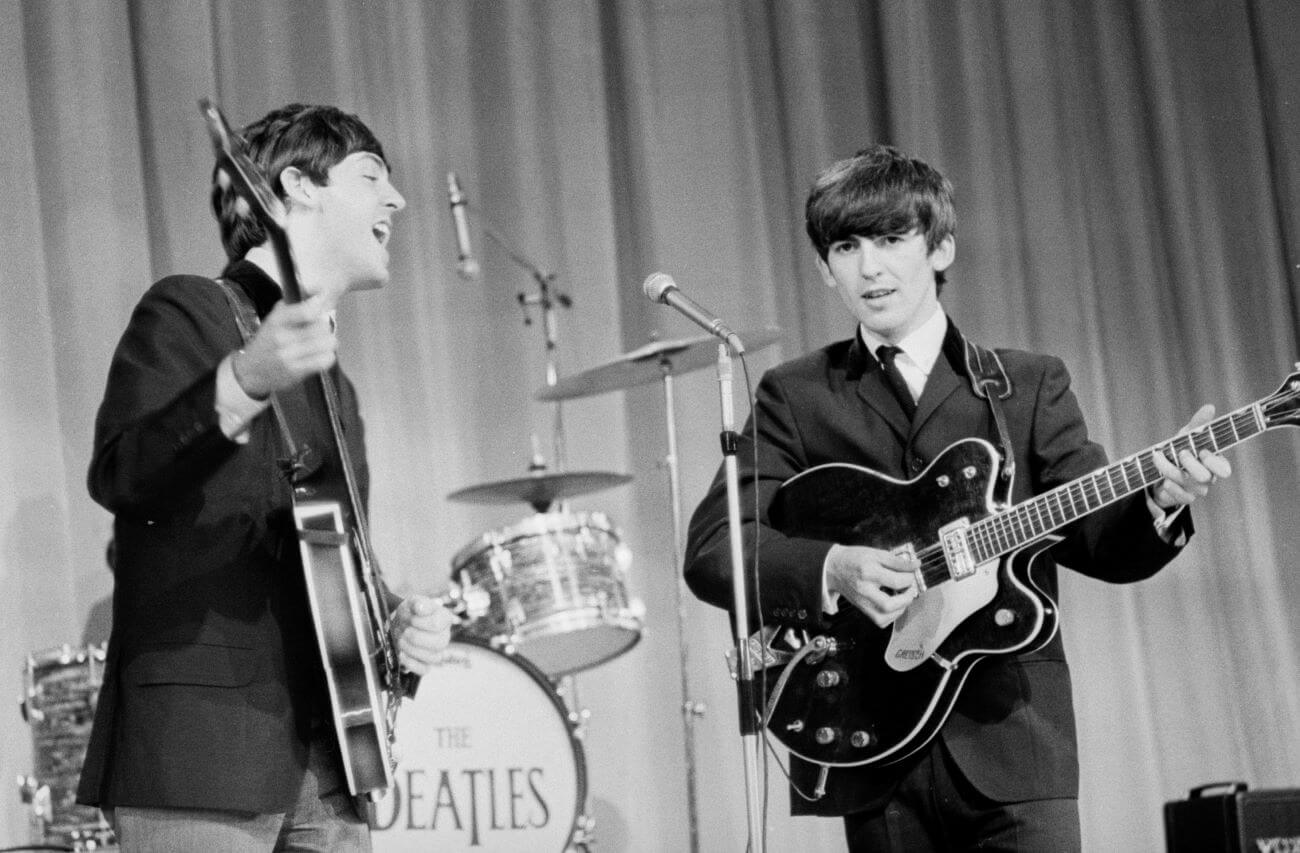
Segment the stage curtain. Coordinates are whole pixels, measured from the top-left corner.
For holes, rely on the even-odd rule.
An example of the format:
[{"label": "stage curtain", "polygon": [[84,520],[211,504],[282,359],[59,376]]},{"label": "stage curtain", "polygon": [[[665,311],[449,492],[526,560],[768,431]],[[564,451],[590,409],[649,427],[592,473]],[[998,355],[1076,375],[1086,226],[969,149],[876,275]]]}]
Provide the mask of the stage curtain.
[{"label": "stage curtain", "polygon": [[[0,577],[9,593],[0,598],[0,695],[18,696],[27,653],[97,638],[112,578],[103,557],[111,522],[83,485],[108,359],[137,299],[154,279],[175,272],[217,273],[223,260],[206,201],[213,156],[195,101],[213,96],[236,125],[288,101],[335,103],[359,114],[380,134],[409,207],[397,220],[390,287],[348,299],[341,313],[342,361],[360,388],[370,441],[375,541],[389,579],[402,590],[445,588],[454,558],[484,534],[520,523],[532,509],[448,501],[454,489],[524,475],[537,455],[553,470],[628,472],[630,485],[571,499],[571,512],[606,512],[634,553],[629,591],[646,605],[643,639],[625,654],[562,684],[566,701],[589,712],[582,743],[597,850],[688,850],[688,778],[696,780],[700,848],[743,850],[747,823],[734,695],[721,657],[729,642],[724,615],[682,596],[668,466],[669,415],[675,428],[683,523],[718,466],[719,390],[710,365],[673,375],[671,408],[661,381],[557,404],[536,401],[552,367],[561,378],[601,366],[655,339],[695,338],[701,331],[641,295],[641,281],[660,270],[744,334],[778,326],[777,342],[749,353],[748,375],[852,332],[851,319],[817,276],[802,225],[802,202],[816,170],[874,140],[895,144],[940,166],[957,187],[958,250],[943,301],[960,327],[980,342],[1053,352],[1065,359],[1094,434],[1118,459],[1174,434],[1204,401],[1230,412],[1274,391],[1297,359],[1300,167],[1299,7],[1285,0],[864,2],[860,0],[467,0],[297,3],[284,0],[0,1],[0,293]],[[1117,588],[1066,574],[1061,605],[1079,720],[1086,850],[1159,849],[1162,804],[1209,780],[1238,779],[1257,787],[1299,786],[1300,534],[1295,523],[1300,441],[1291,430],[1271,432],[1229,452],[1235,475],[1194,508],[1197,535],[1176,563],[1147,583]],[[777,754],[769,763],[768,850],[842,850],[839,822],[789,818]],[[446,190],[449,171],[465,186],[481,278],[458,278]],[[0,779],[30,771],[33,745],[27,725],[13,713],[0,720]],[[28,811],[14,793],[0,800],[0,844],[26,841]],[[695,772],[688,773],[683,698],[708,706],[690,728]],[[737,371],[736,404],[745,416],[744,373]],[[555,307],[546,323],[540,279]]]}]

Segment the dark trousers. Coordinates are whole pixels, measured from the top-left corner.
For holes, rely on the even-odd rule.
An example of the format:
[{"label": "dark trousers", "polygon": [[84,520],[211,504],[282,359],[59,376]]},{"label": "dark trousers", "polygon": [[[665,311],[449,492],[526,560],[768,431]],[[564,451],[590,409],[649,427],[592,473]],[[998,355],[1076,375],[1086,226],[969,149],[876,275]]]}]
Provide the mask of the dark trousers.
[{"label": "dark trousers", "polygon": [[1082,849],[1077,799],[1050,799],[1001,804],[984,796],[966,780],[941,743],[931,745],[927,756],[904,777],[891,799],[881,808],[847,815],[844,819],[849,853],[915,853],[974,850],[985,851],[1076,853]]}]

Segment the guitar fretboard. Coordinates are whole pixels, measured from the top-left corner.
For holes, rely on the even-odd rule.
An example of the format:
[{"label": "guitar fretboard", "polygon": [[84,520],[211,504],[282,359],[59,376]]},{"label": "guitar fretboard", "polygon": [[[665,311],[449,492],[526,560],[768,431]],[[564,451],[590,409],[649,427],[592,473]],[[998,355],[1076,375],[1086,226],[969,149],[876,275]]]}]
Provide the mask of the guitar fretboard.
[{"label": "guitar fretboard", "polygon": [[1162,478],[1154,460],[1155,454],[1160,453],[1174,460],[1185,449],[1198,456],[1202,449],[1217,453],[1263,432],[1267,428],[1260,404],[1256,403],[1217,418],[1199,429],[1175,437],[973,524],[965,532],[975,563],[982,564],[1033,542],[1073,521],[1154,484]]}]

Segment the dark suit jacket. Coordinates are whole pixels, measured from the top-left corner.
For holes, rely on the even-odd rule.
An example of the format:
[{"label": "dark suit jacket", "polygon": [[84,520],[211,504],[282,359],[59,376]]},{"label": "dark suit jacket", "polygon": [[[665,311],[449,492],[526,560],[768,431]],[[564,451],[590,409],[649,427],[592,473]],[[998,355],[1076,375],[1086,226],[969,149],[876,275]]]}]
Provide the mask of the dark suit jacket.
[{"label": "dark suit jacket", "polygon": [[[831,543],[785,536],[768,525],[767,509],[777,488],[796,473],[829,462],[853,463],[898,479],[911,479],[949,445],[972,436],[1000,444],[988,403],[975,396],[965,376],[960,336],[950,322],[943,352],[927,382],[910,425],[876,362],[858,338],[840,342],[769,370],[757,388],[758,466],[755,471],[748,423],[737,451],[744,547],[751,550],[756,523],[761,557],[761,600],[750,603],[767,621],[815,630],[822,626],[821,570]],[[945,748],[975,788],[998,802],[1078,795],[1078,766],[1070,678],[1060,635],[1033,654],[987,658],[974,667],[952,713],[930,748]],[[1102,447],[1090,441],[1063,363],[1055,358],[1011,350],[998,350],[1015,390],[1004,403],[1016,464],[1013,500],[1018,502],[1102,467],[1107,461]],[[1156,534],[1149,511],[1140,495],[1090,515],[1066,530],[1067,538],[1051,552],[1057,562],[1090,576],[1113,582],[1137,581],[1154,573],[1178,552]],[[732,601],[724,483],[721,470],[690,522],[685,565],[686,582],[701,599],[728,609]],[[792,794],[795,813],[843,814],[880,804],[912,764],[908,760],[888,767],[834,769],[825,798],[812,804]],[[793,757],[796,784],[808,793],[814,788],[817,767]],[[1039,584],[1056,599],[1056,567],[1048,559]],[[758,489],[759,517],[754,520],[754,489]]]},{"label": "dark suit jacket", "polygon": [[[270,410],[253,420],[247,445],[236,444],[222,434],[214,408],[215,371],[223,356],[242,345],[229,301],[213,281],[196,276],[173,276],[160,281],[141,299],[115,352],[97,422],[88,486],[94,499],[114,513],[117,555],[113,620],[105,677],[77,798],[87,804],[230,809],[257,812],[283,811],[293,803],[307,762],[307,745],[313,720],[329,716],[291,515],[289,485],[276,464],[285,452]],[[238,262],[223,274],[250,297],[262,317],[281,296],[278,287],[253,264]],[[367,479],[361,422],[351,386],[336,368],[345,432],[363,489]],[[323,422],[303,412],[305,398],[300,389],[279,396],[293,418],[308,423],[306,442],[318,449],[333,446]]]}]

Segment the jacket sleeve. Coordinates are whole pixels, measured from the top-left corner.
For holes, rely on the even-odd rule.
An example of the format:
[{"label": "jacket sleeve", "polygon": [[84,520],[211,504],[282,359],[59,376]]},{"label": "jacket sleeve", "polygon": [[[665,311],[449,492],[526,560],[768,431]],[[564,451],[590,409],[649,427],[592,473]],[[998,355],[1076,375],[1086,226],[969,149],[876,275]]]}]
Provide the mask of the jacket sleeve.
[{"label": "jacket sleeve", "polygon": [[199,277],[172,277],[155,284],[136,307],[112,359],[103,399],[96,420],[93,452],[88,474],[89,493],[96,501],[114,513],[151,515],[164,512],[185,490],[201,482],[239,446],[221,432],[215,405],[216,368],[223,357],[239,345],[238,332],[227,303],[214,285]]},{"label": "jacket sleeve", "polygon": [[[1133,582],[1152,576],[1181,551],[1172,541],[1184,541],[1192,532],[1190,511],[1185,509],[1174,524],[1169,541],[1159,535],[1142,491],[1081,518],[1063,530],[1065,539],[1052,550],[1058,563],[1088,576],[1116,583]],[[1087,428],[1072,389],[1068,372],[1061,360],[1050,357],[1036,393],[1030,462],[1035,478],[1035,493],[1040,494],[1108,465],[1105,451],[1088,437]]]},{"label": "jacket sleeve", "polygon": [[[757,388],[754,408],[739,438],[736,456],[739,487],[742,547],[750,614],[791,625],[819,625],[821,618],[822,567],[832,543],[786,536],[770,525],[768,509],[778,488],[792,476],[809,467],[792,405],[778,379],[769,371]],[[690,589],[701,599],[718,607],[733,610],[732,567],[724,464],[690,520],[684,565],[684,578]],[[755,428],[759,436],[756,458],[753,438]],[[762,559],[756,560],[756,548]]]}]

